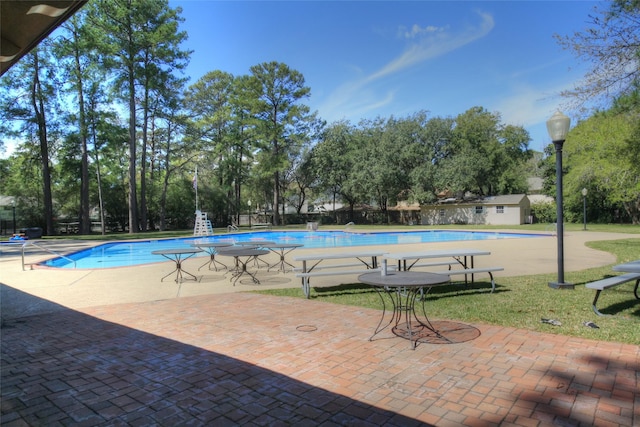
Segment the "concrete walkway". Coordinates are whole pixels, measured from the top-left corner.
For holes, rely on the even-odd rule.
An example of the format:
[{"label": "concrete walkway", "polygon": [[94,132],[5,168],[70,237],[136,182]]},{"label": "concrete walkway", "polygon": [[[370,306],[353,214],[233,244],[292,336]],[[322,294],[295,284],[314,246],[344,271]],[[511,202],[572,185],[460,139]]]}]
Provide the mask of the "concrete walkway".
[{"label": "concrete walkway", "polygon": [[[369,341],[381,311],[330,304],[315,300],[294,299],[233,292],[254,289],[254,285],[231,286],[221,273],[205,272],[200,282],[158,282],[172,268],[169,263],[99,272],[37,270],[24,272],[12,254],[0,257],[0,280],[3,284],[2,312],[1,426],[44,425],[304,425],[567,426],[640,426],[640,351],[638,347],[507,328],[434,319],[436,326],[454,343],[424,342],[412,351],[408,342],[386,332]],[[503,276],[555,272],[555,238],[482,242],[458,242],[452,247],[490,248],[492,255],[485,263],[506,266]],[[567,271],[614,263],[615,259],[585,248],[584,241],[637,237],[595,233],[577,233],[566,237]],[[264,286],[292,286],[290,275],[272,273],[261,276]],[[5,316],[4,311],[11,303],[21,305],[24,315]],[[197,269],[204,259],[189,264]]]}]

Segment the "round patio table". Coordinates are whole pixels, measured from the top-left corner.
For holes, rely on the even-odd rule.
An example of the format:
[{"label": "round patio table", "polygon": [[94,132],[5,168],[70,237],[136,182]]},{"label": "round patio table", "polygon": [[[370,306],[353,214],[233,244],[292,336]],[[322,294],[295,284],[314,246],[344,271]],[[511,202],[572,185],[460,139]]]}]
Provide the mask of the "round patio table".
[{"label": "round patio table", "polygon": [[236,268],[229,281],[233,281],[233,286],[245,274],[250,276],[255,284],[259,284],[260,282],[255,276],[256,273],[252,273],[247,269],[247,265],[251,260],[255,260],[260,256],[268,254],[269,250],[250,248],[237,248],[222,250],[218,252],[218,255],[223,256],[234,256]]},{"label": "round patio table", "polygon": [[[418,317],[415,308],[417,298],[422,292],[426,287],[425,295],[433,286],[445,285],[450,282],[449,276],[435,273],[412,271],[388,271],[385,275],[379,271],[363,274],[358,277],[359,281],[374,287],[380,297],[383,304],[383,311],[380,321],[369,341],[392,324],[391,330],[395,335],[409,340],[412,348],[416,348],[420,335],[425,329],[443,338],[428,319],[424,305],[424,298],[422,298],[422,316]],[[385,318],[386,306],[383,294],[387,294],[391,300],[393,309],[391,319],[386,325],[382,326]]]},{"label": "round patio table", "polygon": [[202,251],[201,249],[197,249],[165,249],[152,251],[152,254],[156,255],[160,255],[175,262],[175,270],[161,278],[161,282],[167,277],[172,275],[175,271],[176,275],[175,282],[183,282],[183,273],[189,276],[196,281],[198,280],[196,276],[182,269],[182,263],[187,259]]},{"label": "round patio table", "polygon": [[[276,243],[272,241],[269,241],[261,239],[255,239],[253,240],[236,242],[236,246],[241,246],[247,248],[266,249],[266,246],[271,245],[275,245]],[[265,267],[269,268],[269,264],[265,261],[256,256],[254,259],[254,265],[259,268],[261,261]]]},{"label": "round patio table", "polygon": [[286,266],[290,266],[292,270],[294,267],[292,264],[286,261],[286,255],[291,252],[297,248],[304,246],[303,244],[291,243],[281,243],[277,244],[266,244],[261,246],[261,248],[265,248],[279,256],[279,261],[274,264],[268,268],[270,272],[271,268],[278,267],[278,271],[285,273],[286,271]]},{"label": "round patio table", "polygon": [[233,246],[233,243],[225,242],[204,242],[202,243],[193,243],[190,245],[199,248],[209,253],[210,257],[209,261],[208,261],[198,268],[199,270],[206,265],[208,265],[208,269],[211,270],[211,266],[214,266],[215,271],[218,271],[216,264],[219,264],[226,269],[229,268],[224,264],[215,259],[215,256],[218,252],[218,248],[228,247]]}]

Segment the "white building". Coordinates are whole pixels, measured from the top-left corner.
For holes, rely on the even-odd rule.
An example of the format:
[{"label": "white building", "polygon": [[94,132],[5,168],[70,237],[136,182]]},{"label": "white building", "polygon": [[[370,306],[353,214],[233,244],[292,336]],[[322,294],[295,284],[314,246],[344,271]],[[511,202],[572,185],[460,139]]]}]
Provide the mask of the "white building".
[{"label": "white building", "polygon": [[440,200],[434,204],[421,206],[421,225],[429,225],[466,224],[499,225],[517,225],[531,223],[531,210],[529,198],[524,194],[492,196],[470,200],[462,200],[451,198]]}]

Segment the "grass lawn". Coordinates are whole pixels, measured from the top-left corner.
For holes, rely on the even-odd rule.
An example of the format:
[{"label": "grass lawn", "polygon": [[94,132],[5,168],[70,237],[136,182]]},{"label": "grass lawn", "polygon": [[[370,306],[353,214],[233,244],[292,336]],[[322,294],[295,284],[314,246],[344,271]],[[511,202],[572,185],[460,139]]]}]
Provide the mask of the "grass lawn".
[{"label": "grass lawn", "polygon": [[[549,288],[548,283],[557,280],[557,274],[550,274],[499,278],[495,293],[489,294],[491,286],[489,281],[477,280],[475,285],[467,289],[459,285],[433,288],[427,296],[426,307],[431,318],[457,320],[466,322],[491,324],[600,340],[640,345],[640,301],[633,297],[633,281],[602,292],[597,305],[601,312],[616,315],[608,317],[595,315],[591,308],[595,291],[584,288],[584,284],[613,274],[610,266],[574,272],[565,272],[565,281],[576,285],[575,290],[560,290]],[[365,284],[355,283],[340,286],[312,288],[311,298],[326,302],[382,309],[382,304],[375,290]],[[590,242],[590,247],[615,254],[619,263],[640,259],[640,239],[625,239],[621,240]],[[304,298],[299,287],[289,289],[256,291],[260,293],[297,298]],[[540,322],[542,317],[561,321],[562,326],[554,326]],[[582,325],[586,321],[592,321],[601,328],[595,329]]]}]

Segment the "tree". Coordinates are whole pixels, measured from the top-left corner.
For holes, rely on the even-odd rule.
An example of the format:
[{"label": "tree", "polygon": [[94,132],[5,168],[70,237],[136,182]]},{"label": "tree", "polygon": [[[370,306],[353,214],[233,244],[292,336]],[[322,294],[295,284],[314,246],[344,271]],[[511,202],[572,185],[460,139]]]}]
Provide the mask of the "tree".
[{"label": "tree", "polygon": [[77,114],[72,114],[72,121],[75,121],[78,131],[80,159],[80,188],[79,233],[88,235],[91,231],[90,204],[89,149],[88,144],[89,138],[87,106],[85,100],[85,92],[94,86],[99,86],[104,74],[97,62],[92,47],[94,46],[92,34],[93,28],[89,25],[85,25],[86,13],[78,13],[65,22],[62,27],[65,31],[61,37],[55,40],[55,48],[61,67],[65,72],[65,81],[69,84],[68,92],[75,98]]},{"label": "tree", "polygon": [[227,221],[232,214],[239,215],[240,209],[241,190],[247,179],[250,160],[253,154],[253,143],[250,138],[252,126],[247,122],[250,116],[248,103],[245,98],[247,77],[243,76],[235,78],[232,74],[216,70],[206,74],[187,90],[185,103],[190,111],[191,138],[196,146],[200,147],[199,164],[204,167],[200,169],[204,175],[213,178],[209,180],[216,189],[215,193],[224,195],[224,202],[219,204],[221,212],[216,212],[219,221]]},{"label": "tree", "polygon": [[[147,122],[150,105],[150,91],[156,90],[164,84],[172,70],[179,69],[185,66],[189,53],[180,50],[180,44],[186,37],[185,32],[178,32],[178,28],[180,8],[170,9],[167,0],[99,0],[93,3],[91,24],[101,29],[102,38],[98,46],[102,53],[106,65],[115,72],[114,91],[127,101],[129,116],[128,159],[128,182],[129,232],[134,233],[140,229],[137,195],[137,109],[141,106],[143,115],[142,134],[142,143],[146,150]],[[142,93],[138,92],[137,88],[142,88]],[[145,180],[144,170],[141,179]],[[140,106],[138,99],[143,99]],[[142,227],[146,229],[146,222]]]},{"label": "tree", "polygon": [[519,172],[531,155],[528,149],[529,135],[522,127],[504,126],[500,123],[500,114],[491,113],[480,107],[475,107],[457,116],[452,134],[452,146],[451,151],[443,162],[440,186],[448,189],[462,197],[467,191],[483,196],[484,195],[508,194],[527,191],[526,178]]},{"label": "tree", "polygon": [[312,149],[313,169],[318,179],[318,190],[331,196],[335,213],[335,205],[337,196],[350,207],[350,218],[353,219],[354,205],[360,201],[359,197],[362,193],[359,189],[358,182],[354,173],[362,159],[362,146],[364,140],[358,137],[357,130],[349,121],[340,121],[331,124],[325,128],[319,142]]},{"label": "tree", "polygon": [[[37,223],[44,225],[44,234],[49,235],[54,234],[54,209],[52,191],[52,175],[51,152],[58,138],[57,128],[56,124],[58,120],[56,113],[60,109],[55,104],[57,96],[55,77],[56,68],[50,64],[50,44],[42,43],[39,47],[33,50],[27,55],[3,77],[3,86],[7,92],[7,96],[3,98],[2,112],[7,122],[2,125],[3,134],[18,138],[26,143],[28,152],[32,152],[37,157],[40,164],[41,182],[41,198],[42,204],[37,207],[41,215]],[[37,152],[28,148],[38,147]]]},{"label": "tree", "polygon": [[360,184],[363,199],[375,201],[381,212],[385,214],[387,222],[389,221],[387,208],[397,202],[409,188],[409,170],[405,154],[410,146],[415,143],[415,137],[423,123],[410,117],[405,119],[396,119],[392,117],[387,120],[378,119],[371,122],[361,122],[359,135],[367,141],[362,143],[363,149],[359,154],[361,159],[354,171],[354,175]]},{"label": "tree", "polygon": [[276,62],[268,62],[250,67],[252,82],[248,87],[252,105],[251,111],[256,121],[256,135],[259,151],[257,155],[259,173],[271,181],[273,192],[273,203],[274,225],[281,224],[279,208],[281,200],[282,182],[282,172],[288,168],[290,155],[300,151],[304,142],[308,140],[308,134],[315,120],[315,115],[310,113],[310,108],[300,102],[310,96],[310,90],[305,84],[304,76],[299,72],[291,69],[285,64]]},{"label": "tree", "polygon": [[582,205],[581,188],[587,188],[590,202],[590,218],[595,221],[610,222],[619,222],[629,218],[633,224],[640,224],[640,149],[638,127],[638,122],[634,114],[613,114],[608,112],[597,114],[581,122],[570,131],[564,149],[567,156],[567,171],[565,185],[568,207],[576,212],[574,216],[579,218]]},{"label": "tree", "polygon": [[605,10],[594,8],[594,13],[589,16],[589,28],[581,32],[576,32],[570,36],[555,36],[562,47],[573,51],[578,58],[591,63],[591,67],[582,82],[573,89],[562,92],[562,95],[570,100],[574,107],[583,107],[588,104],[593,104],[597,108],[602,109],[610,104],[611,100],[638,90],[640,79],[639,57],[640,53],[640,2],[636,0],[614,0],[609,2],[610,8]]},{"label": "tree", "polygon": [[291,183],[289,190],[286,195],[287,202],[291,205],[295,207],[297,215],[301,214],[302,209],[312,192],[314,187],[317,183],[317,177],[313,170],[313,158],[310,150],[304,150],[298,158],[292,162],[292,167],[287,181]]},{"label": "tree", "polygon": [[410,174],[411,184],[411,189],[407,199],[417,201],[421,203],[433,203],[436,199],[436,195],[443,189],[440,177],[443,166],[452,154],[453,144],[453,131],[455,124],[454,119],[436,117],[430,119],[422,126],[414,144],[410,147],[407,155],[411,158],[412,165]]}]

